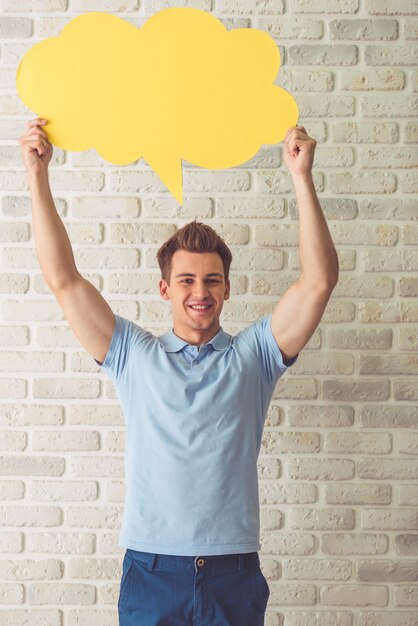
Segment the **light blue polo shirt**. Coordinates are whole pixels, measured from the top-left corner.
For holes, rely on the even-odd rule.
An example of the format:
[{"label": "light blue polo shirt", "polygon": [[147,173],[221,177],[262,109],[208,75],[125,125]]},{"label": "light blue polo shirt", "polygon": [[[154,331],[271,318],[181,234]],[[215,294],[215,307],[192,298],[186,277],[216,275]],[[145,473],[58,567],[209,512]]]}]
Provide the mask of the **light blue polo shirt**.
[{"label": "light blue polo shirt", "polygon": [[125,476],[126,486],[125,505],[118,545],[130,549],[161,554],[196,556],[227,554],[258,551],[261,547],[259,539],[259,502],[257,464],[265,418],[276,383],[280,377],[297,359],[297,354],[286,366],[271,330],[271,314],[262,318],[234,336],[229,335],[221,328],[212,340],[198,348],[181,339],[172,331],[158,337],[125,318],[115,314],[116,323],[110,345],[101,369],[107,373],[115,385],[125,419]]}]

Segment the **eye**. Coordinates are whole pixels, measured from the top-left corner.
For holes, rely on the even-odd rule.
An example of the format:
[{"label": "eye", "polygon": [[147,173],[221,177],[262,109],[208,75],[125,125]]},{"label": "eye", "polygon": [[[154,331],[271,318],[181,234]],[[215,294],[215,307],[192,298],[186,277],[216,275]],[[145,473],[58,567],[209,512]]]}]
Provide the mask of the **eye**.
[{"label": "eye", "polygon": [[187,278],[185,279],[184,279],[180,282],[185,283],[187,283],[188,284],[192,282],[192,279],[191,278]]}]

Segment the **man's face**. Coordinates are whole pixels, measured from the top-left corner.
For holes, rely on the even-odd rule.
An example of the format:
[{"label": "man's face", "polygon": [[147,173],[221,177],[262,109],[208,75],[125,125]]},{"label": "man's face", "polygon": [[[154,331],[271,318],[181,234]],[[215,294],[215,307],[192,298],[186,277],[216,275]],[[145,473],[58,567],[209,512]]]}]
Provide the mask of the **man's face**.
[{"label": "man's face", "polygon": [[204,343],[212,338],[218,331],[220,327],[219,320],[224,300],[228,300],[230,293],[230,285],[229,280],[225,282],[224,270],[222,260],[219,254],[215,252],[196,253],[178,249],[174,254],[172,260],[172,268],[169,285],[165,280],[160,279],[160,294],[166,300],[171,300],[174,329],[176,334],[190,343]]}]

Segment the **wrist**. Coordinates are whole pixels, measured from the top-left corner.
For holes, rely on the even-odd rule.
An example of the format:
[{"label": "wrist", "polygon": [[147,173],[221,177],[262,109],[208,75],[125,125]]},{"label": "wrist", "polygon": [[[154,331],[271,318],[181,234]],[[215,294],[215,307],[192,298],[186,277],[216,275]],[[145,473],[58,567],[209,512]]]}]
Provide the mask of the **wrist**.
[{"label": "wrist", "polygon": [[27,175],[29,182],[36,181],[41,181],[48,180],[48,168],[35,167],[25,170],[27,171]]}]

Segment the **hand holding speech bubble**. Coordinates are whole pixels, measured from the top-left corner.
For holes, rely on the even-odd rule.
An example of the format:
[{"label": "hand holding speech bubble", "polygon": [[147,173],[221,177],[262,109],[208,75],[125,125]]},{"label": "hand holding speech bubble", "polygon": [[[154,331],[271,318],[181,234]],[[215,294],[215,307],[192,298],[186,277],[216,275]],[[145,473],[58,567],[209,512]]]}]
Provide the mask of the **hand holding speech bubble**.
[{"label": "hand holding speech bubble", "polygon": [[57,37],[48,38],[32,46],[20,61],[16,76],[17,92],[22,101],[39,116],[49,121],[43,126],[51,143],[66,150],[80,151],[94,148],[106,160],[117,165],[128,165],[143,156],[178,201],[182,204],[182,159],[207,169],[224,169],[242,164],[255,155],[263,144],[273,144],[282,141],[289,127],[297,124],[299,112],[295,100],[287,91],[273,84],[280,67],[280,53],[273,39],[262,30],[241,28],[229,32],[215,16],[199,9],[179,7],[165,9],[151,16],[140,29],[118,17],[103,12],[91,12],[72,19]]}]

